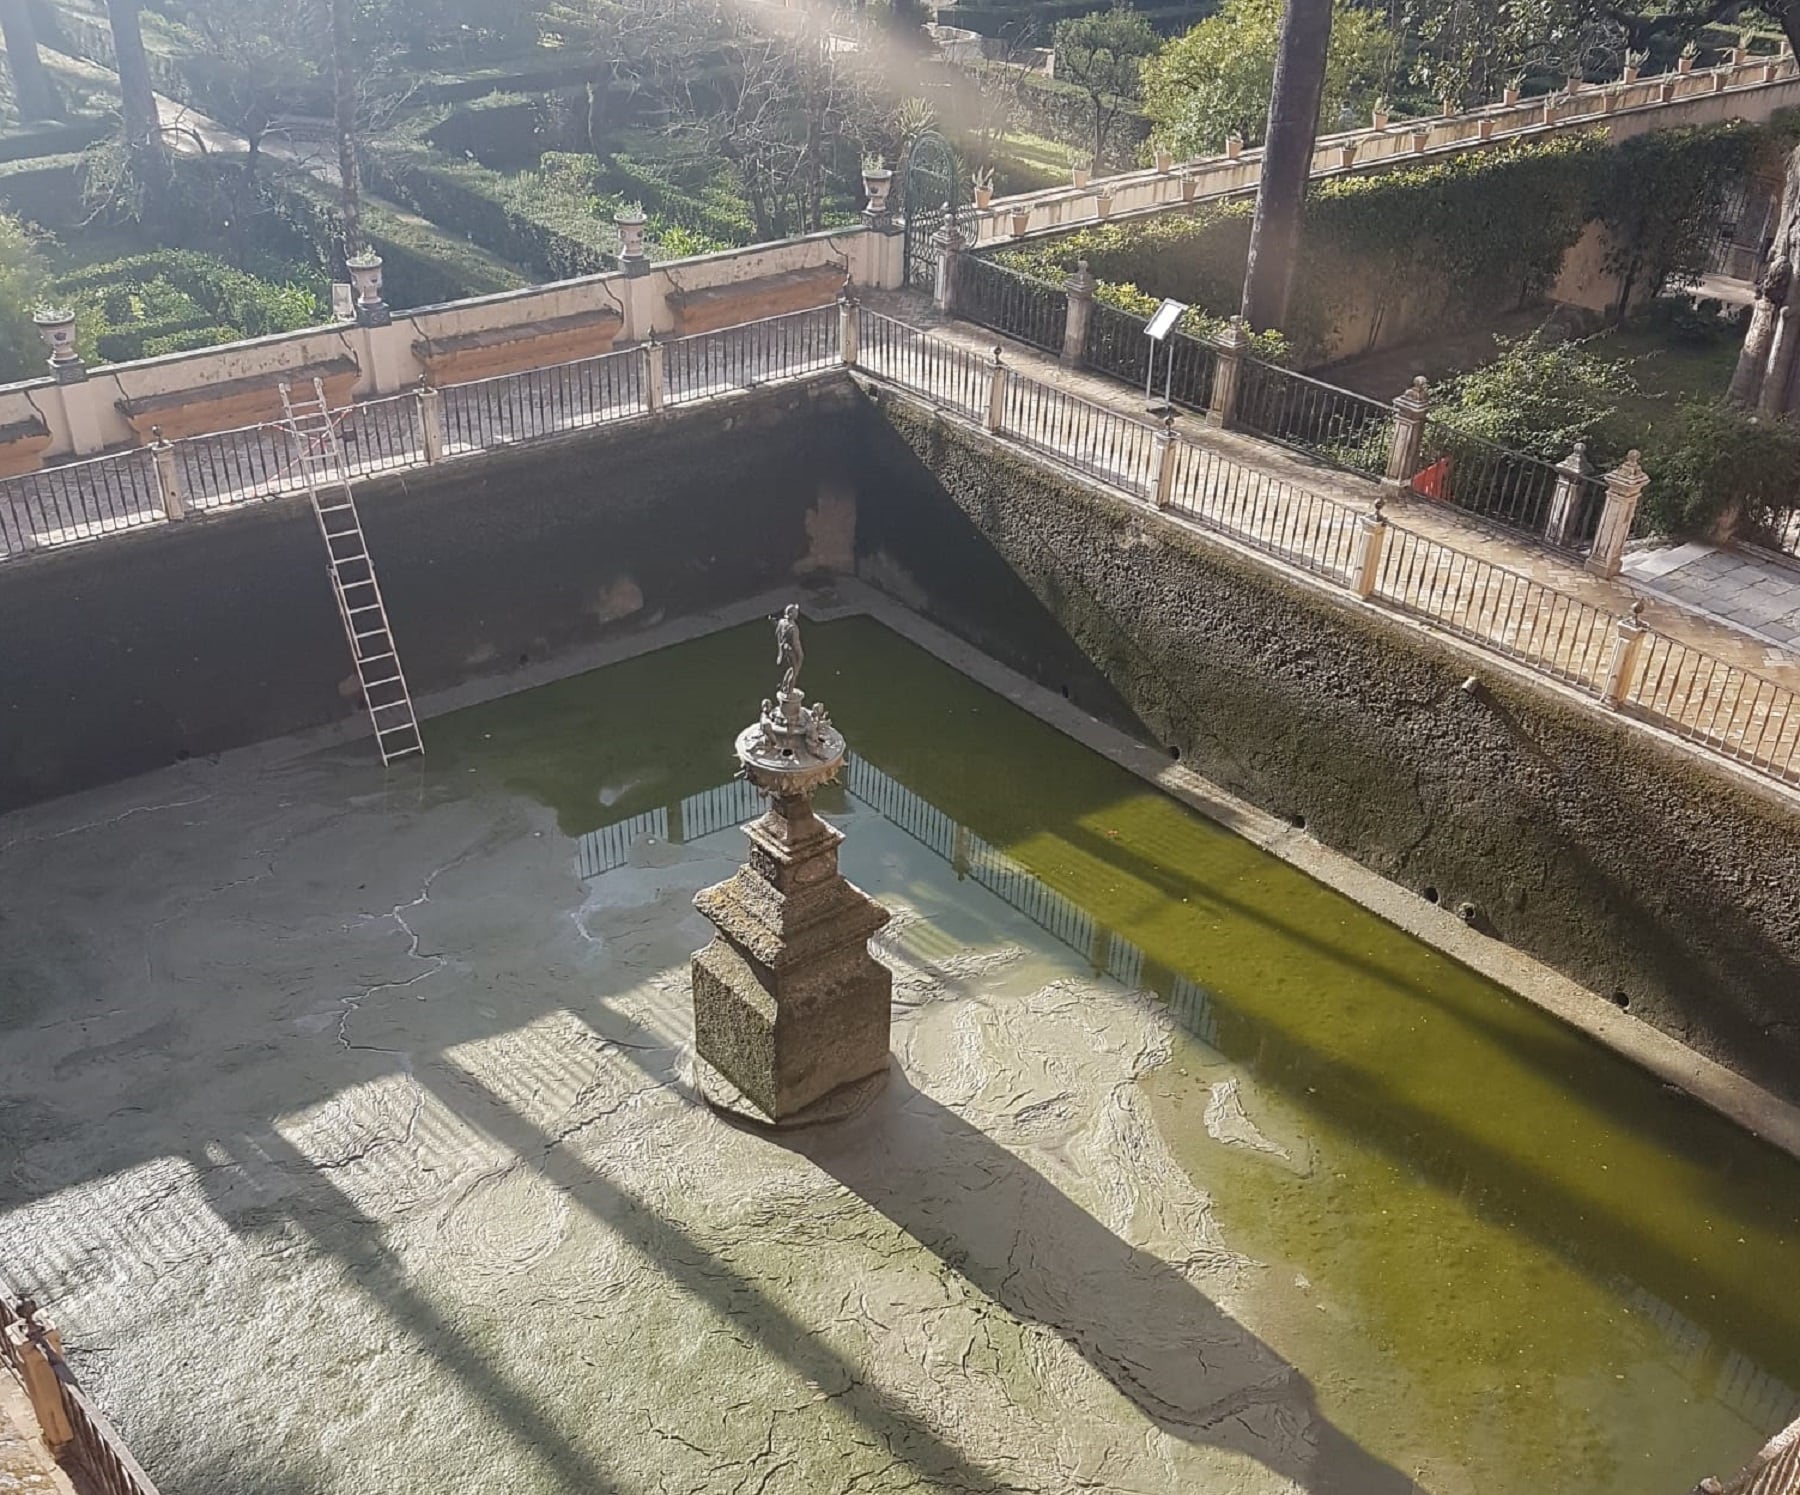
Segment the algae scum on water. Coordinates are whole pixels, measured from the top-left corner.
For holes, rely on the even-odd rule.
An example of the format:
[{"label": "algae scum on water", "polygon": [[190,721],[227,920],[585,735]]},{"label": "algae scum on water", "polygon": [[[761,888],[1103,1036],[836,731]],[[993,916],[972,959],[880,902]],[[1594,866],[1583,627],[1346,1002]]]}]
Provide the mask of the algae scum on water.
[{"label": "algae scum on water", "polygon": [[846,782],[818,805],[846,829],[845,872],[897,913],[878,949],[895,968],[897,1084],[873,1114],[783,1148],[722,1126],[683,1091],[686,956],[707,934],[688,901],[742,854],[737,826],[755,812],[729,751],[773,674],[766,628],[740,628],[430,723],[427,763],[387,779],[347,748],[254,779],[62,808],[25,863],[0,853],[0,889],[20,928],[0,974],[39,993],[0,1033],[0,1202],[13,1270],[57,1304],[89,1379],[171,1490],[430,1489],[479,1458],[491,1489],[574,1490],[1061,1488],[1680,1493],[1739,1464],[1795,1411],[1800,1368],[1800,1167],[1492,984],[1131,777],[866,619],[811,628],[806,682],[853,746]]}]

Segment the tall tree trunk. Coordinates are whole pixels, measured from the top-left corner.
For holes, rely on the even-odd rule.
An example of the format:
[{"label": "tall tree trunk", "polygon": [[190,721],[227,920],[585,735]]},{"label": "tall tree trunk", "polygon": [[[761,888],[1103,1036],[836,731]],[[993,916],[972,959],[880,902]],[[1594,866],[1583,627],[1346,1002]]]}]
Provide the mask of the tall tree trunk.
[{"label": "tall tree trunk", "polygon": [[152,199],[166,186],[168,174],[167,157],[158,107],[142,37],[139,0],[106,0],[120,91],[127,149],[138,169],[146,192]]},{"label": "tall tree trunk", "polygon": [[1728,393],[1731,402],[1749,408],[1758,407],[1775,344],[1780,312],[1788,303],[1794,271],[1794,256],[1798,252],[1796,214],[1800,212],[1800,148],[1788,157],[1776,230],[1768,249],[1768,258],[1758,278],[1751,320]]},{"label": "tall tree trunk", "polygon": [[1302,211],[1315,143],[1332,21],[1332,0],[1287,0],[1276,62],[1261,173],[1244,286],[1243,314],[1255,330],[1278,329],[1286,317],[1297,257]]},{"label": "tall tree trunk", "polygon": [[353,0],[329,0],[334,88],[334,120],[339,162],[341,207],[344,232],[344,256],[354,257],[364,248],[361,221],[361,179],[358,143],[358,115],[359,93],[357,63],[353,33]]},{"label": "tall tree trunk", "polygon": [[56,91],[40,57],[35,27],[27,0],[0,0],[0,37],[3,37],[20,113],[24,120],[43,120],[55,117],[59,110]]}]

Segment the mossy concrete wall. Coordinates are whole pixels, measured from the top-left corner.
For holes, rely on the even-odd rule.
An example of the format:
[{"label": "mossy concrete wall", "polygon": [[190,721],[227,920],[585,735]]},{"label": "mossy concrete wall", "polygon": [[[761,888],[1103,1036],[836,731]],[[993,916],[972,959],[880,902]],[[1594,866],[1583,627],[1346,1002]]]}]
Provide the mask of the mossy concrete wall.
[{"label": "mossy concrete wall", "polygon": [[[971,568],[1003,562],[1047,609],[1153,736],[1214,782],[1294,821],[1384,875],[1453,907],[1471,903],[1481,926],[1778,1092],[1800,1099],[1800,815],[1791,802],[1706,764],[1597,708],[1473,662],[1471,656],[1346,598],[1339,601],[1142,508],[1101,494],[900,398],[880,397],[868,441],[885,482],[864,493],[862,573],[1054,688],[1066,687],[1031,640],[995,647],[1006,618],[971,606],[962,581]],[[1460,688],[1473,669],[1483,686],[1473,695]]]}]

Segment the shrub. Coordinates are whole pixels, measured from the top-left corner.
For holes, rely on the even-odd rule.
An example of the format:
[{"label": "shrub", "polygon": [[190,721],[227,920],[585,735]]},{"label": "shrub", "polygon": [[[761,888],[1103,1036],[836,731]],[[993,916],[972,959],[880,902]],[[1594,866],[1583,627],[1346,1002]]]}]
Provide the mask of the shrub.
[{"label": "shrub", "polygon": [[1601,357],[1589,341],[1559,341],[1542,328],[1518,339],[1495,338],[1499,355],[1480,367],[1450,379],[1433,392],[1434,414],[1446,423],[1500,445],[1556,464],[1568,456],[1577,442],[1586,442],[1589,462],[1599,470],[1612,467],[1626,454],[1612,427],[1621,400],[1640,393],[1627,361]]},{"label": "shrub", "polygon": [[1644,456],[1653,479],[1646,493],[1640,523],[1654,532],[1676,535],[1717,533],[1726,530],[1753,539],[1773,539],[1800,503],[1800,429],[1781,421],[1767,422],[1743,410],[1718,402],[1691,400],[1679,404],[1669,434]]}]

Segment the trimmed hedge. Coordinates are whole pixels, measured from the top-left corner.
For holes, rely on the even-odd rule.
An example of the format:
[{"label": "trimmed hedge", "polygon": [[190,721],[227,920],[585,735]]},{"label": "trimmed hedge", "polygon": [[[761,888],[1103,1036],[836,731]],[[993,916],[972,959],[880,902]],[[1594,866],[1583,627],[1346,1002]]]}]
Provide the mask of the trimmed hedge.
[{"label": "trimmed hedge", "polygon": [[454,225],[487,250],[522,265],[544,279],[559,279],[617,268],[618,237],[608,208],[603,217],[599,200],[591,193],[576,195],[542,172],[502,174],[472,161],[449,158],[414,140],[389,139],[364,152],[367,182],[399,204],[443,225]]},{"label": "trimmed hedge", "polygon": [[0,164],[0,201],[11,214],[50,230],[78,228],[86,217],[81,182],[82,155],[75,152],[50,156],[38,156]]},{"label": "trimmed hedge", "polygon": [[97,354],[106,362],[123,362],[321,324],[329,315],[322,298],[323,283],[315,276],[309,285],[298,274],[285,281],[263,278],[206,254],[185,250],[162,250],[93,266],[57,280],[53,294],[74,304],[82,316],[84,341],[91,336]]}]

